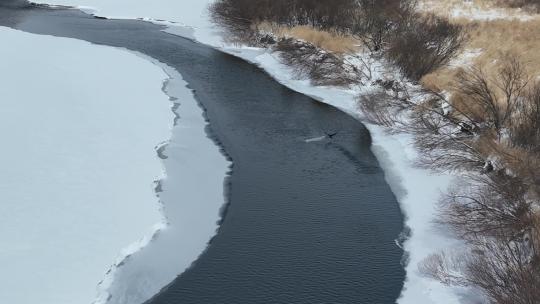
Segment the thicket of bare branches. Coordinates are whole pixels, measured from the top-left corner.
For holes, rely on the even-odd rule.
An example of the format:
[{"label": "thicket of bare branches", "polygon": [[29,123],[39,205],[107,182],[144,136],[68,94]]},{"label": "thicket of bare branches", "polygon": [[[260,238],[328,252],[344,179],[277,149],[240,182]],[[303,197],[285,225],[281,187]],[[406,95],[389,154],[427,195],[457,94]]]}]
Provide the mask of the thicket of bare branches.
[{"label": "thicket of bare branches", "polygon": [[416,143],[422,154],[422,164],[432,169],[460,171],[464,180],[441,198],[439,223],[451,228],[470,246],[466,254],[456,253],[441,253],[428,257],[419,267],[421,272],[446,284],[475,287],[483,293],[495,304],[521,303],[526,304],[538,303],[540,288],[540,214],[537,207],[540,202],[540,157],[538,150],[540,95],[540,84],[532,81],[521,62],[507,53],[501,60],[497,77],[491,79],[478,68],[472,68],[461,72],[456,79],[454,86],[459,96],[451,99],[443,93],[425,89],[410,93],[414,98],[414,102],[403,93],[397,99],[388,87],[359,98],[359,104],[372,122],[415,134]]},{"label": "thicket of bare branches", "polygon": [[503,59],[495,79],[489,79],[479,66],[460,72],[454,85],[455,90],[460,94],[463,101],[460,104],[462,112],[467,112],[479,119],[484,123],[486,127],[495,131],[500,141],[503,130],[508,129],[515,119],[522,114],[519,110],[524,108],[529,102],[526,89],[530,79],[526,73],[522,63],[514,56],[507,54]]},{"label": "thicket of bare branches", "polygon": [[389,59],[399,66],[402,72],[408,77],[414,80],[418,80],[427,74],[447,64],[458,52],[463,47],[466,37],[462,28],[460,25],[450,23],[448,20],[434,15],[422,16],[415,13],[409,16],[407,22],[403,22],[401,26],[389,43],[387,55]]},{"label": "thicket of bare branches", "polygon": [[273,1],[263,0],[219,0],[210,8],[215,21],[227,27],[233,34],[249,40],[255,37],[250,31],[251,25],[263,22],[267,22],[290,27],[308,25],[320,30],[331,30],[355,37],[373,52],[383,54],[400,67],[406,76],[416,80],[440,67],[444,66],[457,52],[462,46],[464,39],[462,28],[438,17],[421,15],[415,12],[417,0],[277,0]]},{"label": "thicket of bare branches", "polygon": [[516,107],[516,111],[518,112],[519,119],[514,122],[511,127],[510,134],[512,141],[515,146],[529,150],[540,155],[540,84],[537,84],[527,91],[524,100],[527,102],[521,102]]},{"label": "thicket of bare branches", "polygon": [[401,120],[400,116],[403,109],[407,107],[400,107],[401,103],[397,102],[395,98],[382,91],[376,91],[368,94],[363,94],[358,98],[359,106],[365,116],[365,120],[371,123],[393,128]]},{"label": "thicket of bare branches", "polygon": [[477,288],[494,304],[508,304],[512,303],[529,304],[537,303],[540,296],[540,271],[538,227],[538,214],[534,213],[531,202],[526,200],[524,194],[527,190],[519,180],[512,177],[498,175],[481,177],[483,181],[477,180],[473,188],[469,185],[457,189],[447,196],[442,213],[442,220],[453,227],[471,245],[466,252],[455,252],[434,254],[423,261],[418,270],[448,285],[469,286]]},{"label": "thicket of bare branches", "polygon": [[502,304],[537,304],[540,297],[540,268],[537,261],[531,258],[538,255],[534,252],[534,248],[524,238],[518,241],[512,241],[486,240],[473,246],[469,252],[458,254],[435,254],[426,259],[420,267],[421,272],[438,280],[448,285],[475,286],[480,289],[487,296],[491,303]]},{"label": "thicket of bare branches", "polygon": [[280,52],[281,58],[289,65],[294,67],[297,74],[302,75],[306,75],[317,85],[344,86],[360,82],[363,76],[355,67],[348,66],[341,56],[323,50],[309,43],[289,38],[280,40],[276,45],[275,49]]},{"label": "thicket of bare branches", "polygon": [[254,23],[264,21],[290,26],[303,25],[309,25],[322,28],[344,28],[350,25],[351,15],[357,9],[357,4],[355,0],[218,0],[211,7],[211,11],[215,19],[220,22],[230,23]]},{"label": "thicket of bare branches", "polygon": [[[483,292],[495,304],[521,303],[526,304],[537,303],[540,295],[540,278],[538,220],[539,184],[538,137],[537,107],[538,84],[532,84],[522,64],[514,57],[506,55],[501,61],[497,77],[490,79],[478,67],[461,72],[456,79],[455,89],[460,95],[457,103],[449,101],[441,94],[430,92],[432,105],[419,111],[423,119],[416,119],[415,123],[426,126],[425,130],[431,130],[432,137],[418,137],[429,160],[433,154],[433,148],[441,158],[434,164],[456,169],[455,163],[466,162],[473,155],[478,158],[478,164],[484,162],[482,169],[466,177],[466,182],[457,186],[442,199],[440,221],[449,226],[471,245],[471,251],[464,255],[456,256],[441,254],[428,258],[420,268],[424,272],[448,284],[474,286]],[[446,134],[444,130],[450,130],[443,124],[434,125],[433,112],[439,112],[438,119],[451,126],[457,126],[456,132]],[[437,110],[442,103],[452,104],[450,111]]]},{"label": "thicket of bare branches", "polygon": [[359,8],[352,16],[351,33],[362,41],[364,45],[373,52],[378,52],[386,49],[389,43],[395,36],[397,31],[401,29],[404,24],[412,18],[409,17],[415,14],[416,0],[381,0],[377,1],[369,0],[358,0]]},{"label": "thicket of bare branches", "polygon": [[[421,164],[432,169],[447,170],[472,170],[479,172],[508,169],[528,180],[529,187],[539,180],[537,170],[540,162],[538,158],[539,140],[540,84],[533,85],[524,70],[523,64],[514,57],[507,55],[501,62],[498,77],[490,79],[478,68],[470,68],[459,73],[454,84],[456,95],[450,101],[444,94],[428,89],[412,92],[417,98],[416,102],[401,98],[364,95],[358,98],[360,106],[377,123],[415,133],[417,147],[423,152]],[[400,110],[409,109],[410,114],[404,121],[402,116],[395,116],[396,110]],[[494,156],[498,163],[494,163]]]},{"label": "thicket of bare branches", "polygon": [[530,230],[534,226],[532,203],[526,200],[525,195],[528,190],[525,184],[518,178],[496,172],[480,176],[471,176],[467,178],[467,183],[458,184],[451,192],[443,197],[441,209],[441,221],[453,228],[461,237],[474,243],[478,237],[490,237],[502,239],[508,238],[516,239],[523,235],[524,231]]}]

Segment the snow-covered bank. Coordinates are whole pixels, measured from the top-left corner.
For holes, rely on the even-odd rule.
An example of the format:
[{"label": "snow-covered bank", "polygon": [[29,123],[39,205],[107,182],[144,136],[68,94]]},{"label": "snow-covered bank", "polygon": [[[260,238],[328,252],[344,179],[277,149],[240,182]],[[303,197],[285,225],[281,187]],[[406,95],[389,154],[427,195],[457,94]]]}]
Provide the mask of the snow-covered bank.
[{"label": "snow-covered bank", "polygon": [[162,91],[162,81],[168,77],[159,67],[127,51],[95,45],[77,40],[35,35],[0,27],[0,38],[5,46],[0,49],[0,135],[3,145],[0,154],[0,238],[2,245],[0,252],[0,303],[34,304],[91,303],[96,297],[96,286],[114,262],[138,249],[164,221],[154,189],[154,182],[162,177],[163,168],[155,149],[156,145],[168,139],[174,116],[170,109],[171,103]]},{"label": "snow-covered bank", "polygon": [[[385,170],[387,179],[398,199],[406,216],[406,224],[411,228],[411,236],[403,246],[408,253],[407,278],[402,296],[397,302],[402,303],[460,303],[459,291],[447,287],[434,280],[421,276],[418,272],[418,263],[431,254],[453,246],[459,246],[459,242],[436,230],[432,223],[436,216],[435,209],[440,194],[449,184],[453,177],[444,175],[435,175],[426,170],[418,169],[413,165],[418,153],[411,146],[412,139],[406,135],[389,135],[379,126],[368,125],[374,140],[373,150]],[[94,7],[93,13],[104,17],[130,16],[134,18],[146,18],[150,20],[165,19],[172,22],[177,22],[194,27],[194,36],[198,41],[205,43],[258,65],[280,82],[292,89],[313,97],[323,102],[331,104],[360,119],[363,118],[356,105],[355,96],[361,91],[321,87],[313,87],[308,81],[295,79],[294,72],[280,62],[276,55],[262,49],[227,46],[213,32],[220,32],[212,26],[207,18],[199,18],[205,11],[196,11],[211,1],[185,0],[169,3],[163,0],[148,3],[141,1],[117,0],[114,5],[104,0],[47,0],[51,3]],[[186,35],[185,29],[173,26],[167,31],[180,35]],[[194,15],[199,19],[193,20]]]}]

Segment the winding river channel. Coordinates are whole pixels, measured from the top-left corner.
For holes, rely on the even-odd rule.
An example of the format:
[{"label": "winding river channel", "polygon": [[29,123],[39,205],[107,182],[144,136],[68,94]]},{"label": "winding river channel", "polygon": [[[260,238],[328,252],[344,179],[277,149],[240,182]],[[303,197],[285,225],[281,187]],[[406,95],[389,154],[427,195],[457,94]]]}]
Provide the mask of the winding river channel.
[{"label": "winding river channel", "polygon": [[[371,135],[361,123],[337,109],[285,88],[260,69],[241,60],[190,40],[163,32],[163,27],[140,21],[97,19],[77,11],[14,6],[0,8],[0,24],[33,33],[76,38],[94,43],[125,48],[145,54],[176,69],[192,89],[209,122],[208,134],[234,163],[227,186],[227,203],[218,233],[195,263],[148,303],[154,304],[191,303],[210,304],[307,303],[344,303],[367,304],[395,303],[401,291],[405,275],[402,263],[403,251],[395,243],[403,229],[403,217],[398,204],[384,178],[384,174],[371,150]],[[334,131],[338,134],[331,139],[323,136]],[[175,153],[172,147],[167,152],[170,156]]]}]

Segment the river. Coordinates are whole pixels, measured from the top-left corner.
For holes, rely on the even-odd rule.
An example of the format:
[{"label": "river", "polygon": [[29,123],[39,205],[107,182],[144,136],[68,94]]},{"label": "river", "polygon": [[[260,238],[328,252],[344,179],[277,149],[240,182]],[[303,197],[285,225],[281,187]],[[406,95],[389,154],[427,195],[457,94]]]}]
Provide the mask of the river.
[{"label": "river", "polygon": [[[139,21],[97,19],[74,10],[15,7],[0,7],[0,24],[34,33],[76,38],[98,44],[122,47],[148,55],[176,69],[194,91],[196,99],[204,110],[209,123],[208,134],[234,163],[226,188],[227,201],[218,233],[195,263],[148,303],[154,304],[177,303],[226,304],[291,303],[347,303],[364,304],[395,303],[402,289],[405,276],[402,260],[404,251],[395,244],[403,228],[403,216],[396,200],[384,178],[384,174],[370,148],[371,140],[369,132],[359,121],[332,107],[290,90],[279,84],[260,69],[241,60],[190,40],[163,32],[161,26]],[[331,139],[323,135],[335,132],[336,136]],[[174,155],[172,144],[167,154]]]}]

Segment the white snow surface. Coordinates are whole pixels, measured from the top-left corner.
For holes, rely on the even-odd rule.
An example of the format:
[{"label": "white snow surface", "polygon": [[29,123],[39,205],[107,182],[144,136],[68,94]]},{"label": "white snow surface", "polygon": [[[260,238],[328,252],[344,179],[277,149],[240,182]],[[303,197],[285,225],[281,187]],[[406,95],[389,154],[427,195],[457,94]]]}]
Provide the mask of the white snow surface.
[{"label": "white snow surface", "polygon": [[167,76],[162,69],[132,53],[118,49],[94,45],[78,40],[36,35],[0,27],[0,39],[4,45],[0,50],[0,135],[3,145],[0,151],[0,241],[0,303],[33,304],[71,304],[92,303],[96,297],[96,287],[114,263],[142,247],[164,223],[159,201],[154,192],[154,182],[163,176],[163,168],[155,149],[156,145],[168,139],[174,116],[170,109],[171,103],[161,89]]},{"label": "white snow surface", "polygon": [[419,2],[419,10],[427,12],[434,12],[439,15],[444,10],[446,10],[444,14],[449,18],[460,19],[465,19],[481,21],[508,20],[530,21],[538,18],[538,15],[531,14],[520,8],[510,9],[511,8],[489,7],[479,7],[479,5],[470,0],[463,0],[465,1],[449,4],[439,0],[427,0]]},{"label": "white snow surface", "polygon": [[[455,177],[450,175],[435,174],[427,170],[417,168],[414,163],[419,153],[412,147],[412,137],[403,134],[389,135],[382,127],[366,124],[373,136],[373,151],[384,169],[387,180],[398,199],[406,218],[406,224],[411,230],[411,236],[403,245],[409,256],[409,262],[406,267],[407,275],[404,289],[398,303],[403,304],[452,304],[463,303],[464,290],[448,287],[434,280],[421,275],[418,271],[418,264],[431,254],[452,248],[460,248],[464,245],[450,235],[434,226],[433,221],[436,217],[436,205],[442,191],[445,191]],[[212,26],[207,16],[206,7],[212,0],[157,0],[153,1],[135,0],[38,0],[42,3],[92,7],[92,13],[106,17],[141,18],[153,21],[165,19],[172,25],[167,31],[174,34],[193,37],[199,41],[258,65],[285,86],[321,101],[332,105],[361,120],[363,116],[355,101],[355,96],[361,93],[362,89],[347,89],[312,86],[309,81],[295,78],[295,73],[288,67],[282,64],[276,54],[264,49],[233,46],[225,44],[219,34],[219,30]],[[184,27],[174,26],[173,22],[192,27],[193,31],[189,33]]]}]

